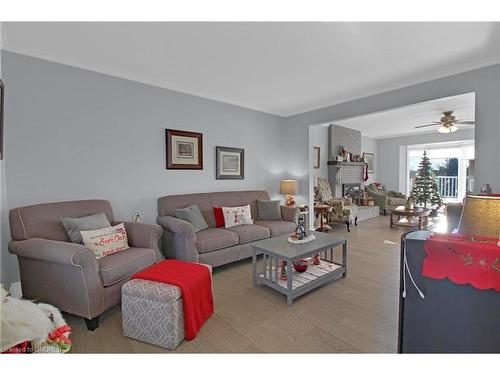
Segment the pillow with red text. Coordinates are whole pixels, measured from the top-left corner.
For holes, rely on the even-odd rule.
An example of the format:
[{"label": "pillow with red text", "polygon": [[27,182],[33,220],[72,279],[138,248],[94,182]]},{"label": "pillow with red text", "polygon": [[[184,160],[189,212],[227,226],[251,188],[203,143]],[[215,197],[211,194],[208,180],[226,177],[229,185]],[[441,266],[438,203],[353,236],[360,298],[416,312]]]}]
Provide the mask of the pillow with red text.
[{"label": "pillow with red text", "polygon": [[224,216],[225,228],[229,228],[242,225],[249,224],[253,224],[253,219],[252,221],[251,215],[250,204],[245,206],[235,207],[222,207],[223,214]]},{"label": "pillow with red text", "polygon": [[93,253],[97,259],[125,250],[129,248],[127,236],[123,222],[122,223],[112,227],[108,227],[96,230],[86,231],[80,231],[82,237],[84,246],[93,252]]}]

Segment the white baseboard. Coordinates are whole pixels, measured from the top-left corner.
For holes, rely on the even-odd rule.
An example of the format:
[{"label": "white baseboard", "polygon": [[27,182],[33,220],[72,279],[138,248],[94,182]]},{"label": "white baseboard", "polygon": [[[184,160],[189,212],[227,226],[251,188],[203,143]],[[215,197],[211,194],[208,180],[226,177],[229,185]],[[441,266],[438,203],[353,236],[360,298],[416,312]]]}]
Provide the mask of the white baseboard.
[{"label": "white baseboard", "polygon": [[11,284],[9,292],[10,293],[12,297],[19,298],[23,297],[22,296],[21,282],[15,282]]}]

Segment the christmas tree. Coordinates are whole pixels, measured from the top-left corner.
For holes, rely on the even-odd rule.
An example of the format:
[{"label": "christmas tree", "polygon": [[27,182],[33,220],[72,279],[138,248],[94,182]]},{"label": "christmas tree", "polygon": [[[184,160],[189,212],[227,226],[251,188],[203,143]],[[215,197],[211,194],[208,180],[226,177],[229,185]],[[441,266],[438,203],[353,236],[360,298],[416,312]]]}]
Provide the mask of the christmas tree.
[{"label": "christmas tree", "polygon": [[413,198],[416,204],[423,204],[426,208],[428,203],[435,205],[439,208],[443,203],[435,177],[431,167],[431,163],[424,150],[424,153],[419,165],[414,182],[410,196]]}]

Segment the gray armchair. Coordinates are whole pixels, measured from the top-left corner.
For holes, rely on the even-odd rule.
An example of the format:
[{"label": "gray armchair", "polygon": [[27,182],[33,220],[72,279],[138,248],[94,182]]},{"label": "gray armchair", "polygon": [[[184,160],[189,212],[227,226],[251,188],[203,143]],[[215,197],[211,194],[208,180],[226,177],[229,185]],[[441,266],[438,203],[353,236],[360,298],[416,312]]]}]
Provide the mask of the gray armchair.
[{"label": "gray armchair", "polygon": [[61,217],[80,217],[103,212],[113,225],[121,222],[114,220],[113,213],[110,203],[104,200],[86,200],[81,201],[50,203],[12,209],[9,213],[10,230],[12,239],[9,244],[9,251],[18,256],[23,297],[42,301],[54,305],[63,311],[85,318],[88,329],[92,330],[98,327],[99,317],[102,313],[120,302],[121,296],[121,287],[132,274],[154,263],[162,258],[158,243],[163,230],[157,225],[125,222],[130,249],[98,259],[83,245],[70,242],[61,222]]}]

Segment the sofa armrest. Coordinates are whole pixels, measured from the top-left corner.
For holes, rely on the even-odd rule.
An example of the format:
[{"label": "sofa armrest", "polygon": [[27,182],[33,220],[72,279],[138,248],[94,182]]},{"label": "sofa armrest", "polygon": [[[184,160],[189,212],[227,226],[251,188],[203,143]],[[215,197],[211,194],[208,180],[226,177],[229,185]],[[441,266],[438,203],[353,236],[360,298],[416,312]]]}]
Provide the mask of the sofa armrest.
[{"label": "sofa armrest", "polygon": [[184,220],[171,216],[163,216],[157,218],[157,223],[165,229],[162,238],[162,250],[166,257],[192,262],[199,262],[199,254],[196,242],[196,233],[192,224]]},{"label": "sofa armrest", "polygon": [[163,216],[157,218],[157,223],[165,229],[194,241],[196,241],[196,234],[193,225],[187,221],[171,216]]},{"label": "sofa armrest", "polygon": [[298,217],[300,213],[300,209],[296,207],[284,206],[282,204],[281,209],[281,215],[283,220],[295,223],[297,224],[298,220]]},{"label": "sofa armrest", "polygon": [[16,255],[22,257],[64,265],[73,266],[81,266],[85,268],[98,270],[97,260],[93,253],[82,245],[68,242],[50,240],[39,238],[32,238],[27,240],[17,241],[11,241],[8,248],[11,253]]}]

